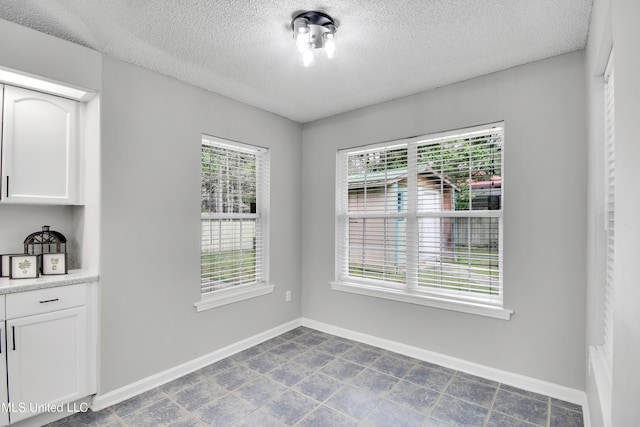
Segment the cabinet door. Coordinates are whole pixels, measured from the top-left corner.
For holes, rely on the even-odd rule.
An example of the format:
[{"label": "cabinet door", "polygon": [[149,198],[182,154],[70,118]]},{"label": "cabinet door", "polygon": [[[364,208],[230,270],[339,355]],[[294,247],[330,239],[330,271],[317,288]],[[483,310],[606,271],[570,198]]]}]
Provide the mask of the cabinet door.
[{"label": "cabinet door", "polygon": [[[9,422],[9,416],[8,395],[5,381],[0,381],[0,427],[8,426]],[[0,379],[6,379],[7,369],[5,361],[6,349],[6,329],[4,319],[0,323]],[[2,302],[4,303],[4,297]]]},{"label": "cabinet door", "polygon": [[6,85],[4,91],[2,154],[2,202],[11,203],[70,204],[75,203],[77,116],[78,118],[78,103],[67,99]]},{"label": "cabinet door", "polygon": [[25,405],[28,411],[11,413],[11,422],[13,423],[37,414],[49,405],[64,404],[89,395],[87,319],[86,306],[20,318],[7,321],[7,359],[9,399],[11,405]]}]

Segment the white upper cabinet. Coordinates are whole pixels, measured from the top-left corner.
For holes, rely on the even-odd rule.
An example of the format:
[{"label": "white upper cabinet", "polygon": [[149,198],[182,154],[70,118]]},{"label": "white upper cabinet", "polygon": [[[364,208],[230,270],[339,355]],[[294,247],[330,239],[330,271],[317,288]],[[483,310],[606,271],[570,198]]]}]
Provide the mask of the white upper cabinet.
[{"label": "white upper cabinet", "polygon": [[78,102],[63,98],[11,86],[4,86],[2,146],[2,191],[0,199],[3,203],[61,204],[68,205],[77,203],[76,185],[77,173]]}]

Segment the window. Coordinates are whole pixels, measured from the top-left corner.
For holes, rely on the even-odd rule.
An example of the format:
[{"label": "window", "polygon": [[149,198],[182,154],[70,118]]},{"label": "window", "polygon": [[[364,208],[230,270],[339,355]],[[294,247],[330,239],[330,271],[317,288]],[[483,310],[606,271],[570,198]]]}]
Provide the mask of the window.
[{"label": "window", "polygon": [[337,156],[336,221],[336,281],[332,283],[333,289],[509,319],[510,312],[503,309],[502,229],[503,217],[503,122],[490,125],[339,151]]},{"label": "window", "polygon": [[198,310],[214,307],[270,292],[274,289],[268,282],[268,218],[269,196],[269,153],[267,149],[210,137],[203,135],[201,153],[201,287],[202,301],[196,304]]},{"label": "window", "polygon": [[611,425],[612,391],[613,333],[614,302],[615,282],[614,278],[615,204],[615,136],[614,86],[613,51],[612,49],[604,70],[602,84],[604,95],[599,106],[604,113],[601,127],[603,131],[602,135],[603,161],[601,169],[604,173],[604,191],[602,197],[602,202],[604,221],[604,229],[600,229],[600,235],[604,237],[604,243],[599,252],[602,257],[602,265],[604,272],[602,283],[601,318],[602,332],[598,343],[589,347],[589,375],[595,379],[596,386],[604,423],[607,427]]}]

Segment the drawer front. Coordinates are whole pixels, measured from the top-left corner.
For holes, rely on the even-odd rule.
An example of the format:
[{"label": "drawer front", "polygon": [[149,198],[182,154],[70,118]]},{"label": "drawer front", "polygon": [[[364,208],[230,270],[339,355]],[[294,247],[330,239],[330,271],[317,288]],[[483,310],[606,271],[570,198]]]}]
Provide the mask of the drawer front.
[{"label": "drawer front", "polygon": [[86,284],[79,284],[77,285],[63,286],[32,291],[20,292],[6,295],[6,319],[10,319],[60,310],[86,305],[87,295]]},{"label": "drawer front", "polygon": [[[0,295],[0,321],[2,321],[6,319],[5,312],[5,295]],[[1,416],[0,418],[0,423],[1,421]]]}]

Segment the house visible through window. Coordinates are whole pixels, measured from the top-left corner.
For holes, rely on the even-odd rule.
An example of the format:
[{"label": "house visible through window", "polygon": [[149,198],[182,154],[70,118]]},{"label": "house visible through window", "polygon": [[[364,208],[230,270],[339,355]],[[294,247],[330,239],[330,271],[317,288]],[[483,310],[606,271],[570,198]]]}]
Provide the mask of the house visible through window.
[{"label": "house visible through window", "polygon": [[202,296],[212,295],[234,289],[243,289],[254,286],[264,286],[267,282],[267,229],[269,160],[268,149],[241,144],[203,135],[201,154],[201,290]]},{"label": "house visible through window", "polygon": [[337,156],[336,287],[344,291],[344,285],[369,292],[423,299],[433,299],[502,307],[502,265],[503,123],[339,151]]}]

